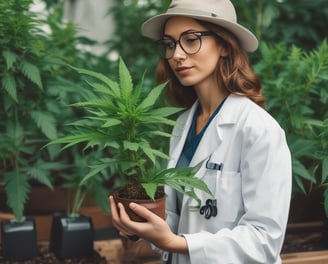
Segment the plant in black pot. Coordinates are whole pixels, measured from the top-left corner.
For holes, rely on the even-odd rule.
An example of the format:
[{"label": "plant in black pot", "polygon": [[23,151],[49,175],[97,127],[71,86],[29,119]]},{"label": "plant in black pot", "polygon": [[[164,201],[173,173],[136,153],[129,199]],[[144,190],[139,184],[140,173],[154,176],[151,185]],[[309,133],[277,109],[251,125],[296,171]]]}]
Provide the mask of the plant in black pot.
[{"label": "plant in black pot", "polygon": [[0,1],[0,34],[1,38],[0,49],[0,80],[1,84],[0,97],[0,191],[5,193],[7,203],[2,206],[0,210],[9,211],[14,215],[10,221],[1,221],[1,232],[2,256],[9,260],[24,260],[38,255],[36,227],[34,218],[26,215],[25,208],[33,183],[42,184],[52,188],[50,170],[61,165],[49,162],[45,158],[47,154],[39,152],[42,140],[51,138],[54,134],[51,115],[42,100],[47,97],[42,80],[42,70],[50,65],[41,58],[41,47],[44,39],[39,28],[43,23],[28,9],[33,0],[26,0],[22,1]]},{"label": "plant in black pot", "polygon": [[[61,165],[53,163],[45,163],[37,152],[39,148],[33,144],[29,145],[27,142],[31,139],[24,129],[19,125],[18,121],[13,123],[7,120],[7,127],[5,132],[0,134],[0,145],[6,148],[5,153],[0,149],[0,162],[5,166],[1,170],[3,177],[1,184],[6,195],[7,205],[13,216],[12,220],[1,221],[2,254],[5,259],[12,260],[24,260],[34,257],[38,255],[36,226],[34,217],[25,214],[25,207],[28,200],[31,187],[31,181],[41,183],[49,187],[50,192],[52,187],[50,170]],[[32,158],[30,153],[35,153],[35,156]]]},{"label": "plant in black pot", "polygon": [[[72,258],[83,258],[92,256],[94,252],[94,231],[93,220],[91,216],[84,215],[80,213],[81,209],[87,197],[92,197],[96,204],[101,207],[104,213],[109,213],[109,208],[108,203],[105,202],[108,195],[107,188],[103,185],[104,181],[107,177],[103,174],[88,180],[81,184],[81,180],[86,173],[87,165],[90,155],[86,154],[81,156],[78,150],[74,149],[74,154],[71,167],[75,167],[60,172],[60,175],[63,180],[62,188],[70,189],[72,194],[72,203],[70,198],[66,210],[53,213],[50,236],[49,250],[55,254],[59,259]],[[93,159],[98,153],[93,153]]]},{"label": "plant in black pot", "polygon": [[[87,81],[92,89],[83,102],[76,102],[73,106],[86,110],[86,117],[72,124],[72,130],[70,134],[52,141],[51,144],[65,144],[63,148],[68,148],[81,143],[85,143],[85,149],[103,150],[104,156],[90,166],[90,170],[83,180],[82,184],[104,170],[110,171],[116,177],[115,184],[116,190],[113,194],[116,201],[123,200],[123,204],[128,204],[132,198],[165,219],[165,200],[164,185],[168,185],[182,193],[198,199],[194,190],[198,189],[210,193],[209,189],[205,183],[194,176],[200,166],[185,168],[175,168],[163,169],[162,161],[168,158],[164,151],[160,148],[162,140],[172,135],[165,130],[176,123],[170,117],[183,109],[167,106],[160,100],[160,96],[166,84],[161,84],[148,91],[144,90],[143,77],[138,85],[134,86],[129,71],[121,58],[119,64],[119,82],[115,82],[102,74],[84,69],[73,68],[88,79]],[[138,221],[144,221],[131,213],[130,217]],[[157,210],[155,205],[158,201],[162,207]]]}]

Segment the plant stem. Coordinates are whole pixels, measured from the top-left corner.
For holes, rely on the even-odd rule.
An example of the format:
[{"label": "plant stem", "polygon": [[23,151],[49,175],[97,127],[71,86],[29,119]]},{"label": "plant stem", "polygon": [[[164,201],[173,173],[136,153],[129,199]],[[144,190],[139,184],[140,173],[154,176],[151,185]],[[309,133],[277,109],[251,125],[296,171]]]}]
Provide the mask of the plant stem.
[{"label": "plant stem", "polygon": [[87,188],[84,190],[83,191],[83,187],[78,187],[76,190],[72,212],[70,214],[71,217],[75,217],[79,216],[81,207],[85,199],[88,192],[89,188]]}]

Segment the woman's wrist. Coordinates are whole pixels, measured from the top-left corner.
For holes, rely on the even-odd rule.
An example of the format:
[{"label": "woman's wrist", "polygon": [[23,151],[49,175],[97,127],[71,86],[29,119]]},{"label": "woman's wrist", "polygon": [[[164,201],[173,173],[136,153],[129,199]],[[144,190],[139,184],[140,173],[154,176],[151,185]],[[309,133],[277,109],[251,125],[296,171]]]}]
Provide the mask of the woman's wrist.
[{"label": "woman's wrist", "polygon": [[184,236],[182,235],[175,235],[174,233],[174,238],[172,238],[170,243],[168,244],[166,249],[163,249],[170,252],[178,253],[183,254],[189,255],[188,254],[188,245],[186,240]]}]

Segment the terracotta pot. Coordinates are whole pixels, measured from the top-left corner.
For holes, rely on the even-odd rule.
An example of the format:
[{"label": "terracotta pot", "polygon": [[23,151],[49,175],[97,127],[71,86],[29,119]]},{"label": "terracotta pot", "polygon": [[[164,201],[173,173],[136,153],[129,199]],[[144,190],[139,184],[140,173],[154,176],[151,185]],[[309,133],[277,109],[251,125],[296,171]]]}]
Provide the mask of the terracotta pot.
[{"label": "terracotta pot", "polygon": [[165,207],[166,195],[165,195],[161,198],[154,200],[144,200],[128,199],[120,196],[120,190],[113,192],[113,196],[116,203],[120,202],[121,203],[123,204],[127,213],[132,220],[139,222],[143,222],[146,220],[141,217],[137,215],[129,208],[129,204],[132,202],[139,204],[146,208],[160,217],[165,220],[166,216],[165,213]]},{"label": "terracotta pot", "polygon": [[[161,198],[153,200],[148,200],[128,199],[120,196],[120,189],[113,193],[113,196],[116,203],[122,203],[125,208],[125,209],[131,220],[139,222],[145,222],[145,219],[144,219],[136,214],[129,208],[129,204],[132,202],[139,204],[146,208],[160,217],[165,220],[166,216],[165,211],[165,207],[166,195],[165,195]],[[135,235],[133,236],[129,236],[129,239],[133,241],[138,241],[139,237]]]}]

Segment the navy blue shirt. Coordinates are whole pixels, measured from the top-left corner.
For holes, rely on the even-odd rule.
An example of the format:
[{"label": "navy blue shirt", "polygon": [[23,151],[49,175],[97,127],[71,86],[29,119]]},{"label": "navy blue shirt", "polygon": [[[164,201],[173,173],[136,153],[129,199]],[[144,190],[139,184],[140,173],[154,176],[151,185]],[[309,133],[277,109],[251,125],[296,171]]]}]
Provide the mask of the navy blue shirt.
[{"label": "navy blue shirt", "polygon": [[206,124],[198,134],[196,134],[196,121],[198,116],[200,112],[200,106],[199,104],[194,114],[193,118],[183,149],[179,159],[177,163],[176,167],[188,167],[190,162],[191,161],[196,150],[201,140],[204,133],[211,122],[220,110],[226,98],[221,101],[221,102],[216,109],[212,114]]}]

